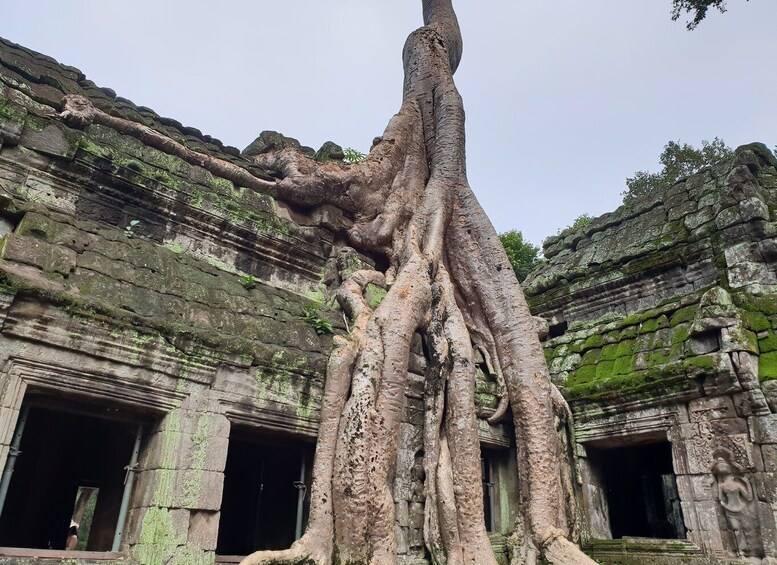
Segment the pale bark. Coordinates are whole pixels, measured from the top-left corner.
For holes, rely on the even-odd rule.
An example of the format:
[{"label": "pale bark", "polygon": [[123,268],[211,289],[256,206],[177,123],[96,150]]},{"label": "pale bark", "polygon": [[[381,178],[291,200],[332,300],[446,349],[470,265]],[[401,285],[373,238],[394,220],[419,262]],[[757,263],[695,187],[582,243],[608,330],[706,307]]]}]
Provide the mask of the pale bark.
[{"label": "pale bark", "polygon": [[[501,419],[510,406],[515,425],[522,485],[523,562],[534,563],[540,553],[553,564],[593,564],[567,537],[570,492],[554,415],[568,420],[568,410],[552,387],[534,323],[500,241],[466,181],[463,105],[452,77],[461,57],[461,35],[450,0],[423,0],[425,26],[410,35],[404,49],[405,78],[403,104],[364,163],[351,167],[315,163],[291,149],[256,157],[258,164],[281,172],[279,197],[300,205],[334,204],[354,214],[355,222],[348,235],[351,245],[364,252],[383,254],[390,264],[384,276],[390,290],[379,307],[362,319],[336,357],[348,352],[347,362],[331,363],[314,473],[319,473],[312,489],[311,520],[305,535],[292,552],[259,552],[245,559],[244,565],[268,563],[395,563],[393,481],[411,341],[416,332],[423,332],[430,355],[425,387],[424,458],[425,482],[425,538],[433,563],[485,565],[497,563],[485,531],[475,395],[473,344],[481,350],[503,396],[492,422]],[[350,366],[350,392],[344,401],[343,372]],[[361,287],[345,282],[356,296]]]}]

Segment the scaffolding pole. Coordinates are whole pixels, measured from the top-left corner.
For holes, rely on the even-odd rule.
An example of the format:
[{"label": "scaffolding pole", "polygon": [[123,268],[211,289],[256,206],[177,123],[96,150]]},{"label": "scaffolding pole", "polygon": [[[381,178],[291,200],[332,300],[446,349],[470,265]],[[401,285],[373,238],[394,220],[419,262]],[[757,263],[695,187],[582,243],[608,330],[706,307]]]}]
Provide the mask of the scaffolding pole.
[{"label": "scaffolding pole", "polygon": [[17,424],[15,433],[11,443],[4,471],[0,480],[0,516],[2,516],[3,509],[17,458],[20,453],[19,448],[23,432],[28,418],[30,406],[26,405],[22,412],[19,420]]},{"label": "scaffolding pole", "polygon": [[302,537],[304,512],[304,502],[307,489],[305,481],[306,455],[303,451],[302,457],[299,481],[295,481],[293,484],[298,490],[297,513],[296,518],[295,539],[297,540]]},{"label": "scaffolding pole", "polygon": [[133,487],[137,470],[137,464],[142,436],[143,428],[142,424],[138,426],[130,464],[125,469],[126,471],[123,494],[112,547],[112,552],[118,552],[120,548]]}]

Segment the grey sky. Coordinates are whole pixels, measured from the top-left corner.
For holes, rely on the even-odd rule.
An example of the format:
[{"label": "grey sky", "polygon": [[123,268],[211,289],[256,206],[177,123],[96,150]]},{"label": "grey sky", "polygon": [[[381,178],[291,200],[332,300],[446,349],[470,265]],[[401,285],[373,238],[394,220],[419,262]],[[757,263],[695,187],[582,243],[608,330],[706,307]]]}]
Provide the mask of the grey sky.
[{"label": "grey sky", "polygon": [[[730,0],[728,14],[712,13],[694,33],[669,18],[670,0],[456,0],[465,43],[464,59],[456,78],[467,109],[469,179],[498,231],[518,228],[536,244],[583,213],[597,215],[618,207],[625,178],[638,169],[658,169],[657,156],[670,138],[694,143],[720,136],[731,146],[756,141],[777,145],[777,75],[774,71],[777,4],[774,0]],[[119,94],[242,149],[264,129],[278,130],[316,148],[327,139],[365,151],[399,107],[401,92],[401,48],[408,33],[420,25],[420,2],[414,0],[273,0],[209,2],[189,0],[2,0],[0,35],[80,69],[97,84],[113,88]]]}]

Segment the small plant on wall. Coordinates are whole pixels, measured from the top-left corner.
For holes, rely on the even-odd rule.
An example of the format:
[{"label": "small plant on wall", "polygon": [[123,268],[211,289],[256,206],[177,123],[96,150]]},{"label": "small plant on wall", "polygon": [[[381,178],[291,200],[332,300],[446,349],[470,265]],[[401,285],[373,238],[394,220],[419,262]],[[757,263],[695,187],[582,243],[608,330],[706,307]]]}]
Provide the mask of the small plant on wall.
[{"label": "small plant on wall", "polygon": [[250,275],[245,275],[241,277],[241,283],[243,287],[247,290],[251,290],[256,288],[256,280],[254,276]]},{"label": "small plant on wall", "polygon": [[136,219],[132,219],[129,223],[124,229],[124,233],[125,237],[132,239],[135,235],[135,229],[140,225],[140,221]]},{"label": "small plant on wall", "polygon": [[333,333],[333,325],[327,320],[319,316],[319,306],[311,303],[303,307],[303,313],[302,318],[307,322],[311,324],[318,335],[330,334]]}]

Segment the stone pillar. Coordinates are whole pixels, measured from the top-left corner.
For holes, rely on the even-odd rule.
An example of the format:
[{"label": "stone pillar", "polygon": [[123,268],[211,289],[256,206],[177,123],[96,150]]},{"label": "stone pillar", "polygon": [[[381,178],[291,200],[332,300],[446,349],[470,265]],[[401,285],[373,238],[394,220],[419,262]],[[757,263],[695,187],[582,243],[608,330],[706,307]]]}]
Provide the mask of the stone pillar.
[{"label": "stone pillar", "polygon": [[600,463],[598,459],[598,453],[596,449],[589,450],[581,444],[576,444],[578,467],[581,474],[583,511],[586,518],[585,535],[593,539],[612,539],[612,535],[609,517],[609,511],[604,480]]},{"label": "stone pillar", "polygon": [[423,450],[423,401],[417,398],[407,397],[405,415],[400,425],[400,435],[397,454],[397,464],[394,485],[394,496],[396,523],[397,552],[404,562],[424,556],[423,528],[424,518],[424,474],[422,454]]},{"label": "stone pillar", "polygon": [[225,416],[212,408],[204,396],[192,395],[181,407],[170,412],[159,422],[146,439],[140,463],[140,472],[133,500],[124,548],[129,548],[132,556],[142,565],[165,563],[172,565],[209,565],[214,562],[229,433],[229,422]]},{"label": "stone pillar", "polygon": [[777,413],[765,416],[757,416],[749,418],[749,429],[757,454],[756,461],[759,469],[753,474],[756,502],[766,556],[777,559],[777,494]]}]

